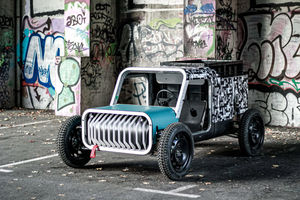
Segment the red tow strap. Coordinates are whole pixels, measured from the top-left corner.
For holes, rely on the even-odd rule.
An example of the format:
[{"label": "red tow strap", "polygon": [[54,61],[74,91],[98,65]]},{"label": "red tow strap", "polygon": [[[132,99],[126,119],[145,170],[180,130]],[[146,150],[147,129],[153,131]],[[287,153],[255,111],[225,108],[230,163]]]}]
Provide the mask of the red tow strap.
[{"label": "red tow strap", "polygon": [[100,150],[98,145],[94,145],[92,149],[90,154],[90,158],[95,158],[96,156],[96,150],[97,150],[101,151]]}]

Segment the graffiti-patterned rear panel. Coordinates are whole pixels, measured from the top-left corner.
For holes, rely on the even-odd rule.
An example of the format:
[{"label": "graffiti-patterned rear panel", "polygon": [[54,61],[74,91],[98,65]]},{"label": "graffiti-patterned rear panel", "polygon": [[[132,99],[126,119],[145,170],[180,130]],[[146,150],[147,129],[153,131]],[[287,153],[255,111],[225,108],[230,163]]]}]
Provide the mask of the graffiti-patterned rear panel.
[{"label": "graffiti-patterned rear panel", "polygon": [[233,118],[235,114],[240,114],[246,111],[248,107],[248,76],[246,75],[240,74],[236,76],[231,76],[225,77],[218,74],[214,68],[206,67],[202,62],[200,67],[183,67],[187,74],[187,78],[190,80],[199,79],[206,79],[211,82],[212,90],[212,122],[214,123],[229,120]]}]

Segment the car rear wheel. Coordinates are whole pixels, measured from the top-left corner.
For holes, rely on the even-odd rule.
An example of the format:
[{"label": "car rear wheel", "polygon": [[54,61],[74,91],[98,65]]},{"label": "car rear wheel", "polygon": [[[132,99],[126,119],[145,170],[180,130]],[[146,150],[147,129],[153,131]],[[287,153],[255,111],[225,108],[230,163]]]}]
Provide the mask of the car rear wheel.
[{"label": "car rear wheel", "polygon": [[255,109],[248,109],[244,114],[241,120],[239,129],[239,143],[242,153],[248,156],[256,156],[261,154],[263,149],[264,136],[265,132],[264,126],[264,122],[259,111]]},{"label": "car rear wheel", "polygon": [[58,153],[61,158],[65,164],[71,167],[77,168],[82,167],[90,161],[90,150],[84,150],[83,148],[83,144],[81,138],[81,117],[79,116],[74,116],[70,118],[60,127],[60,129],[58,135],[57,143]]},{"label": "car rear wheel", "polygon": [[172,180],[179,180],[183,178],[188,172],[190,168],[193,157],[194,149],[194,143],[193,138],[191,132],[187,126],[181,123],[172,123],[164,130],[160,139],[158,154],[158,161],[159,167],[164,176]]}]

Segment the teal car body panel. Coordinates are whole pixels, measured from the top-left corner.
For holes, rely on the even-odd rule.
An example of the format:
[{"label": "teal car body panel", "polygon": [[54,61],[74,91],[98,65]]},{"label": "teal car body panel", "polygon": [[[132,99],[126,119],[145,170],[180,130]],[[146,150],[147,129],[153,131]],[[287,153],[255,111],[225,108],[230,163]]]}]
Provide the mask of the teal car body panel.
[{"label": "teal car body panel", "polygon": [[169,124],[179,121],[174,110],[172,108],[168,107],[151,106],[133,105],[121,104],[117,104],[117,105],[101,107],[97,107],[96,109],[108,110],[129,111],[138,112],[142,112],[148,115],[152,121],[153,129],[152,134],[153,132],[153,142],[155,145],[156,141],[156,136],[157,130],[161,130],[166,128]]}]

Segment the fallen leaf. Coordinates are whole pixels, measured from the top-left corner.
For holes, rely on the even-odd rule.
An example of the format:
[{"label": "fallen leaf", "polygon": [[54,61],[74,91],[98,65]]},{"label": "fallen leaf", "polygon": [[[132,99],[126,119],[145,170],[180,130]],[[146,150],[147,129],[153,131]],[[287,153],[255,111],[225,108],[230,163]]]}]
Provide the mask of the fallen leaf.
[{"label": "fallen leaf", "polygon": [[123,172],[126,172],[130,170],[126,167],[127,168],[122,169]]}]

